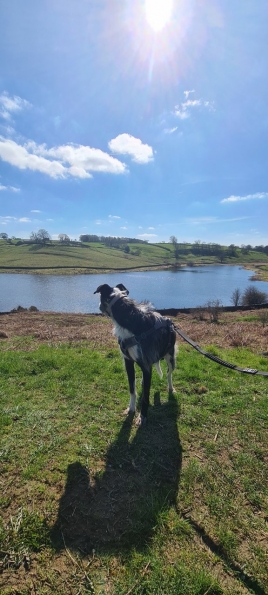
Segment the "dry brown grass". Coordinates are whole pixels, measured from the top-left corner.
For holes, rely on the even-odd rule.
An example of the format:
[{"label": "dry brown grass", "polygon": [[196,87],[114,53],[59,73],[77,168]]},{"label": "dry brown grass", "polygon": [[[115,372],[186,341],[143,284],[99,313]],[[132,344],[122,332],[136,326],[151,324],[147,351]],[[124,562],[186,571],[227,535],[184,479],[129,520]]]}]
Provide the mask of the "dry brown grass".
[{"label": "dry brown grass", "polygon": [[[85,340],[94,348],[99,349],[103,347],[113,348],[117,346],[117,341],[112,332],[112,324],[109,319],[101,315],[85,314],[34,312],[25,311],[0,315],[0,340],[12,340],[12,348],[16,348],[16,343],[22,348],[22,343],[17,338],[31,337],[35,339],[34,343],[35,347],[40,343],[48,343],[55,344],[63,342],[77,342]],[[249,347],[258,353],[266,352],[268,348],[268,326],[263,326],[261,319],[261,309],[257,312],[253,310],[244,312],[221,312],[218,325],[211,323],[208,315],[201,320],[197,318],[195,313],[185,314],[180,313],[172,319],[194,341],[203,346],[211,344],[221,348],[244,347]],[[27,349],[27,343],[24,343],[24,348]],[[247,319],[252,316],[251,322]],[[178,337],[179,342],[183,341]]]}]

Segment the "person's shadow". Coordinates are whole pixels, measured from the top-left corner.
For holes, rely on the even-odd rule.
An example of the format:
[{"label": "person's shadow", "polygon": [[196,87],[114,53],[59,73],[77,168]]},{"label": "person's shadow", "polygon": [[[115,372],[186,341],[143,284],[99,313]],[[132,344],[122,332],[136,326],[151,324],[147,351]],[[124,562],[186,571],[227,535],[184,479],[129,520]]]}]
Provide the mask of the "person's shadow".
[{"label": "person's shadow", "polygon": [[51,531],[52,544],[58,551],[66,547],[86,555],[94,549],[112,551],[122,548],[143,547],[153,533],[159,514],[176,504],[182,459],[181,446],[177,426],[179,411],[177,398],[171,393],[167,402],[161,405],[158,392],[156,393],[154,407],[150,408],[149,421],[145,427],[138,428],[132,441],[129,441],[133,418],[126,418],[115,441],[107,451],[105,470],[100,477],[90,475],[88,469],[79,462],[68,465],[65,491],[60,500],[57,520]]}]

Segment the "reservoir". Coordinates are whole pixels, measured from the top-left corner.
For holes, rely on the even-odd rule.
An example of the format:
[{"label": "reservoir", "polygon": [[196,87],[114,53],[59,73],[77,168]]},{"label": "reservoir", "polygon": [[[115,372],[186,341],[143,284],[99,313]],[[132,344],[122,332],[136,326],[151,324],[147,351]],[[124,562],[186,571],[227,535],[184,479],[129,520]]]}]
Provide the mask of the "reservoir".
[{"label": "reservoir", "polygon": [[168,270],[140,272],[122,272],[107,274],[69,275],[17,274],[0,274],[0,312],[9,311],[19,306],[27,308],[34,305],[41,311],[67,312],[74,313],[99,313],[99,295],[93,295],[98,286],[104,283],[114,286],[119,283],[123,283],[128,289],[131,297],[138,301],[149,300],[157,309],[170,308],[184,308],[204,306],[208,301],[219,300],[223,306],[232,305],[231,297],[234,290],[239,288],[242,293],[250,284],[268,294],[268,282],[256,281],[250,281],[253,272],[235,266],[221,265],[185,268],[175,271]]}]

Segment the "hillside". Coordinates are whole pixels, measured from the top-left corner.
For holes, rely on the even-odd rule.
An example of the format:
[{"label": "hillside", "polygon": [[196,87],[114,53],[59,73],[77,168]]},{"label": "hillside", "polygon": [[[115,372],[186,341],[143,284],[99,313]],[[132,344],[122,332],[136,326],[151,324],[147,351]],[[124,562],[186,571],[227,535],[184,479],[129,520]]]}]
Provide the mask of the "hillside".
[{"label": "hillside", "polygon": [[263,252],[236,248],[234,255],[230,255],[230,248],[220,247],[214,250],[202,245],[178,244],[177,254],[175,259],[174,245],[166,243],[153,244],[145,243],[136,243],[124,244],[119,247],[108,246],[100,242],[83,243],[77,242],[71,242],[67,246],[55,240],[46,244],[17,241],[10,241],[0,240],[0,272],[29,272],[67,274],[104,272],[122,270],[135,270],[178,267],[187,265],[192,266],[208,264],[231,264],[247,266],[257,271],[259,278],[268,280],[268,255]]}]

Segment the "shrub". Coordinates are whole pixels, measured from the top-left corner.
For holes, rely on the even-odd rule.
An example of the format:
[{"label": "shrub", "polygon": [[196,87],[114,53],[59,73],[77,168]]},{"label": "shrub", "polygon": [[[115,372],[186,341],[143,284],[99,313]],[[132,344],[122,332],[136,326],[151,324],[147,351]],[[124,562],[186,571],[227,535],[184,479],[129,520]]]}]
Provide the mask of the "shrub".
[{"label": "shrub", "polygon": [[250,306],[259,305],[266,302],[267,298],[267,294],[266,293],[259,290],[252,285],[247,288],[246,289],[242,295],[242,305],[246,306]]},{"label": "shrub", "polygon": [[210,318],[211,322],[216,323],[220,322],[219,321],[219,316],[221,308],[221,304],[220,300],[216,299],[216,300],[209,301],[207,304],[207,308]]}]

